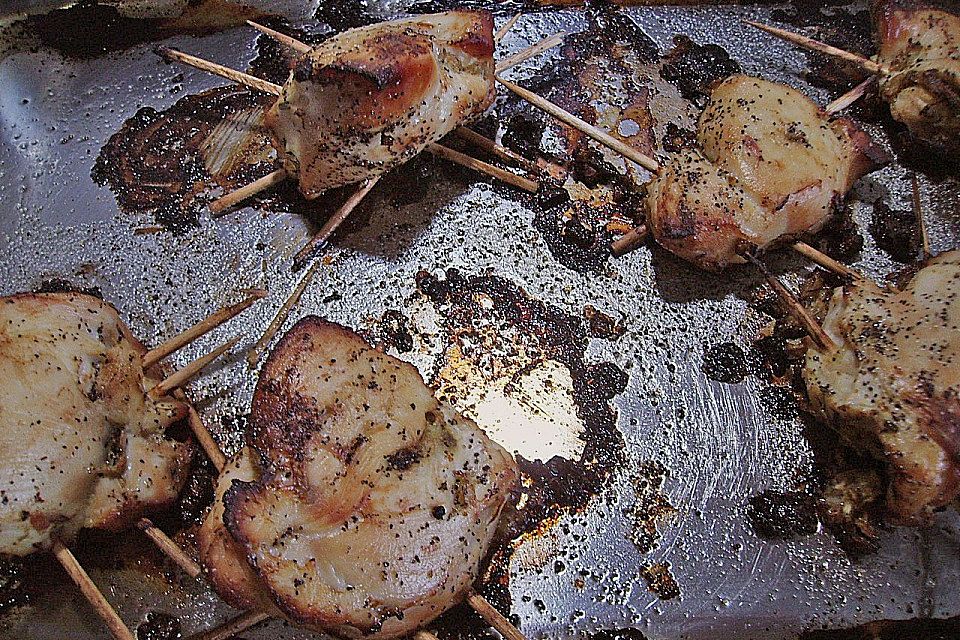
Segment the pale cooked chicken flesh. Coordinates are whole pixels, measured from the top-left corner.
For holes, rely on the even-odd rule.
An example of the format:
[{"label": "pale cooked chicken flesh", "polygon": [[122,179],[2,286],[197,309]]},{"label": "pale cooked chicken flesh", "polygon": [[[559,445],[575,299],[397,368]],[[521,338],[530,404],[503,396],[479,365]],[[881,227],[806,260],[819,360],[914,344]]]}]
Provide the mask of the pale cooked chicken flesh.
[{"label": "pale cooked chicken flesh", "polygon": [[449,11],[351,29],[326,40],[301,58],[265,120],[286,169],[298,177],[300,191],[307,197],[314,197],[326,190],[377,176],[407,161],[469,119],[481,114],[495,98],[492,16],[486,11]]},{"label": "pale cooked chicken flesh", "polygon": [[144,350],[111,306],[92,296],[70,293],[20,294],[0,298],[0,452],[0,554],[24,555],[49,548],[54,537],[67,542],[83,527],[116,529],[127,526],[147,509],[164,506],[175,500],[185,478],[190,458],[190,446],[164,438],[166,428],[186,414],[187,405],[169,398],[152,401],[145,392],[158,381],[143,373],[141,361]]},{"label": "pale cooked chicken flesh", "polygon": [[199,534],[201,558],[219,594],[236,606],[280,612],[296,624],[348,637],[397,637],[416,630],[458,602],[475,579],[494,532],[501,511],[519,473],[511,456],[471,421],[435,399],[414,366],[373,349],[351,330],[308,316],[288,332],[264,366],[254,396],[246,448],[229,463],[218,484],[218,497]]},{"label": "pale cooked chicken flesh", "polygon": [[879,50],[876,60],[889,67],[892,72],[881,77],[881,93],[889,104],[892,116],[906,125],[915,137],[954,153],[960,152],[960,16],[919,2],[906,2],[902,0],[880,0],[874,7]]},{"label": "pale cooked chicken flesh", "polygon": [[905,524],[923,523],[933,510],[953,502],[960,494],[960,251],[951,251],[929,261],[902,290],[880,287],[871,282],[861,280],[834,290],[823,326],[838,348],[825,353],[812,348],[808,351],[803,374],[812,408],[829,424],[846,436],[848,443],[885,461],[887,472],[886,507],[892,521]]},{"label": "pale cooked chicken flesh", "polygon": [[703,153],[687,152],[673,154],[647,189],[647,223],[656,240],[671,252],[703,268],[715,271],[742,261],[741,252],[760,250],[803,233],[813,233],[822,228],[857,179],[888,158],[850,121],[842,118],[831,120],[804,94],[784,85],[749,76],[739,75],[730,77],[715,88],[698,124],[698,143]]}]

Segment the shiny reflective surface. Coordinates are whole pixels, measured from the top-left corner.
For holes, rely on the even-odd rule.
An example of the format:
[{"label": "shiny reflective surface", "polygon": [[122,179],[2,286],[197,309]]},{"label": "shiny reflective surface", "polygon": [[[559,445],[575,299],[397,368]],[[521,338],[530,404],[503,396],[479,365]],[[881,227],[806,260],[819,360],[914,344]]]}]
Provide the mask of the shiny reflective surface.
[{"label": "shiny reflective surface", "polygon": [[[494,438],[532,462],[524,468],[531,474],[576,473],[582,485],[550,489],[559,506],[543,511],[513,546],[508,575],[513,611],[530,637],[577,637],[602,629],[638,628],[649,638],[789,638],[810,627],[851,625],[877,619],[960,615],[960,517],[945,511],[929,528],[882,530],[879,553],[852,561],[826,531],[782,542],[758,538],[746,516],[749,498],[766,489],[790,489],[812,475],[812,452],[799,420],[783,415],[768,399],[769,382],[752,375],[738,385],[711,381],[702,371],[703,354],[710,345],[729,340],[746,347],[766,320],[745,303],[761,279],[747,266],[713,276],[694,270],[658,249],[644,248],[622,259],[600,259],[581,269],[561,265],[537,224],[540,202],[435,162],[393,184],[386,178],[356,213],[359,222],[340,237],[288,322],[310,312],[365,330],[396,309],[408,318],[414,348],[399,355],[417,365],[428,382],[486,427]],[[5,34],[0,73],[0,294],[32,288],[49,276],[100,288],[146,344],[155,344],[223,304],[238,300],[244,287],[267,287],[271,295],[247,314],[173,356],[180,366],[242,329],[249,348],[301,277],[290,269],[290,259],[316,227],[305,218],[264,207],[244,208],[216,222],[201,212],[199,223],[178,233],[133,233],[156,220],[146,212],[121,212],[113,192],[91,179],[92,166],[109,138],[143,106],[161,110],[223,81],[161,62],[148,41],[99,57],[63,56],[17,25]],[[824,105],[837,94],[804,83],[807,56],[740,24],[741,17],[769,20],[771,8],[706,7],[624,9],[661,55],[677,33],[723,46],[745,71],[793,84]],[[178,616],[185,636],[234,615],[200,582],[168,576],[142,544],[120,546],[125,563],[97,562],[91,573],[132,626],[154,610]],[[626,81],[649,84],[657,140],[666,123],[697,113],[660,79],[643,51],[627,47],[621,54],[636,65],[597,63],[599,120],[629,137],[643,118],[610,116],[603,106]],[[196,381],[190,394],[227,451],[234,452],[255,381],[240,351]],[[65,585],[0,622],[3,637],[106,637],[75,591]],[[873,199],[909,209],[910,170],[896,163],[862,180],[854,191],[854,217],[867,244],[855,266],[878,279],[896,266],[869,232]],[[960,231],[957,181],[920,175],[926,215],[934,250],[953,248]],[[256,54],[256,33],[238,26],[200,37],[177,35],[161,42],[243,69]],[[577,33],[591,26],[581,9],[527,12],[502,44],[510,52],[562,29]],[[592,337],[583,318],[587,304],[617,319],[627,328],[621,337]],[[511,76],[532,87],[560,62],[556,51],[523,63]],[[468,280],[439,296],[424,286],[423,271],[450,284],[452,267]],[[666,565],[682,595],[649,591],[647,579],[663,576]],[[275,621],[244,637],[307,637]],[[298,22],[312,16],[313,8],[284,2],[270,7]],[[803,260],[780,252],[768,262],[786,273],[803,272]],[[368,15],[381,19],[407,10],[405,2],[372,3]],[[543,148],[563,149],[567,141],[550,125]],[[869,131],[888,144],[884,128],[868,123]],[[499,26],[514,9],[507,5],[496,18]]]}]

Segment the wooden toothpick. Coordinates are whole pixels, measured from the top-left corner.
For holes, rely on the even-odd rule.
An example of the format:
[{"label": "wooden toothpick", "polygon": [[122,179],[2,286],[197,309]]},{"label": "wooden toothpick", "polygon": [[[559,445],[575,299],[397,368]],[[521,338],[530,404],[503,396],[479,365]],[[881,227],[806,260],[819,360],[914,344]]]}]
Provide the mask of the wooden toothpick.
[{"label": "wooden toothpick", "polygon": [[266,295],[266,291],[257,291],[241,302],[221,309],[203,319],[199,322],[147,352],[143,358],[143,369],[148,369],[167,356],[171,354],[241,313]]},{"label": "wooden toothpick", "polygon": [[53,539],[52,553],[109,629],[115,640],[134,640],[134,635],[126,625],[69,549],[59,539]]},{"label": "wooden toothpick", "polygon": [[780,28],[749,20],[743,21],[749,25],[802,47],[853,63],[872,73],[886,74],[890,71],[887,67],[861,55],[847,51],[805,36]]},{"label": "wooden toothpick", "polygon": [[226,342],[207,354],[203,355],[169,376],[148,391],[148,395],[151,399],[155,400],[182,386],[203,369],[239,342],[241,337],[237,336]]}]

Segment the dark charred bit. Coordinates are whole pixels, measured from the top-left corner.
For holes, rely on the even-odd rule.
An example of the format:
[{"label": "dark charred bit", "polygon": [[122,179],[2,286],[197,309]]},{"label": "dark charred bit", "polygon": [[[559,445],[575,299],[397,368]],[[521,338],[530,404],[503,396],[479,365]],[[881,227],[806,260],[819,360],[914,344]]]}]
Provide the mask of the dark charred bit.
[{"label": "dark charred bit", "polygon": [[768,490],[749,498],[748,518],[755,532],[762,538],[778,540],[812,535],[818,532],[817,499],[806,491],[778,491]]},{"label": "dark charred bit", "polygon": [[914,262],[918,255],[920,242],[916,215],[912,211],[896,210],[889,207],[881,198],[873,203],[873,210],[869,230],[879,247],[886,252],[895,260],[902,263]]},{"label": "dark charred bit", "polygon": [[867,459],[844,447],[838,447],[829,460],[824,488],[818,505],[818,514],[825,527],[832,533],[846,553],[855,559],[876,552],[879,548],[878,530],[883,520],[885,496],[885,484],[882,473],[876,466],[876,461]]},{"label": "dark charred bit", "polygon": [[640,573],[646,582],[649,591],[655,594],[662,600],[667,600],[676,598],[681,595],[680,587],[671,571],[669,562],[659,562],[648,565],[644,565],[641,569]]},{"label": "dark charred bit", "polygon": [[104,300],[103,291],[98,287],[86,287],[77,285],[66,279],[55,277],[51,277],[42,279],[39,284],[31,290],[35,293],[80,293],[98,298]]},{"label": "dark charred bit", "polygon": [[[289,74],[300,54],[265,34],[260,34],[256,42],[257,55],[250,63],[249,72],[253,75],[282,85],[288,78]],[[306,27],[295,27],[285,19],[273,16],[263,18],[260,23],[279,32],[290,36],[301,42],[314,46],[320,43],[333,33],[330,29],[319,31],[313,30]]]},{"label": "dark charred bit", "polygon": [[[416,448],[405,448],[387,456],[386,461],[389,469],[397,471],[403,471],[407,470],[419,461],[421,457],[421,451]],[[436,516],[436,509],[443,509],[443,507],[435,507],[434,514],[437,519],[442,519],[443,515],[442,510],[439,517]]]},{"label": "dark charred bit", "polygon": [[960,616],[946,619],[928,618],[920,618],[901,620],[889,620],[875,621],[856,627],[844,629],[816,630],[806,631],[800,635],[800,640],[901,640],[905,638],[922,638],[926,640],[953,640],[960,636]]},{"label": "dark charred bit", "polygon": [[250,8],[220,0],[203,0],[188,3],[181,16],[170,18],[136,18],[123,15],[115,6],[91,0],[82,0],[68,7],[54,10],[46,14],[29,16],[24,20],[28,30],[33,32],[44,45],[54,49],[67,58],[85,59],[94,58],[111,52],[122,51],[143,43],[159,40],[177,34],[187,33],[201,35],[243,24],[244,20],[258,18],[263,13]]},{"label": "dark charred bit", "polygon": [[175,617],[161,612],[151,611],[146,614],[145,620],[138,625],[136,631],[137,640],[175,640],[182,637],[180,621]]},{"label": "dark charred bit", "polygon": [[200,447],[193,447],[192,462],[190,473],[178,498],[176,507],[173,511],[182,526],[200,525],[209,507],[214,501],[217,472],[214,467]]},{"label": "dark charred bit", "polygon": [[677,510],[668,500],[662,489],[668,471],[662,464],[655,462],[645,462],[638,465],[631,475],[631,482],[634,488],[635,500],[628,514],[631,525],[630,539],[641,553],[651,553],[660,539],[660,527],[676,515]]},{"label": "dark charred bit", "polygon": [[618,321],[609,315],[597,309],[591,305],[584,305],[583,314],[589,328],[591,337],[614,340],[622,336],[626,333],[626,327],[623,323],[622,319]]},{"label": "dark charred bit", "polygon": [[368,11],[368,3],[361,0],[345,0],[336,2],[320,2],[314,17],[318,21],[328,25],[336,34],[351,28],[364,26],[380,21]]},{"label": "dark charred bit", "polygon": [[960,148],[951,148],[933,145],[913,136],[903,124],[895,121],[889,116],[889,110],[884,106],[885,124],[894,153],[899,163],[911,171],[922,174],[935,182],[960,176]]},{"label": "dark charred bit", "polygon": [[[273,162],[263,152],[270,148],[270,141],[263,130],[255,128],[233,141],[235,149],[227,159],[218,159],[219,167],[212,176],[205,167],[204,156],[209,146],[208,142],[215,129],[230,117],[254,117],[272,102],[272,97],[254,93],[234,86],[225,86],[182,98],[163,112],[146,106],[126,121],[102,149],[90,174],[97,183],[108,186],[116,197],[120,210],[126,213],[151,213],[162,227],[174,233],[182,233],[197,225],[209,201],[220,192],[232,191],[261,177],[275,169]],[[301,214],[317,225],[321,225],[354,190],[350,187],[331,190],[327,197],[309,201],[301,196],[294,181],[287,181],[278,186],[251,198],[248,204],[272,212]],[[338,230],[338,235],[352,232],[368,221],[369,209],[362,206]]]},{"label": "dark charred bit", "polygon": [[676,35],[673,40],[674,46],[665,56],[660,72],[662,78],[677,87],[683,97],[700,106],[704,106],[713,86],[728,77],[741,72],[741,67],[721,46],[714,44],[700,45],[685,35]]},{"label": "dark charred bit", "polygon": [[406,353],[414,349],[414,338],[410,331],[408,318],[399,310],[387,310],[371,328],[357,332],[373,346],[384,349],[393,348],[399,353]]},{"label": "dark charred bit", "polygon": [[705,352],[702,366],[704,374],[710,379],[729,384],[734,384],[742,382],[748,373],[747,353],[739,346],[731,342],[724,342],[712,346]]},{"label": "dark charred bit", "polygon": [[690,149],[695,149],[697,146],[697,135],[695,131],[682,128],[672,122],[668,122],[666,126],[661,145],[665,152],[675,153]]},{"label": "dark charred bit", "polygon": [[788,347],[787,338],[777,333],[757,339],[753,344],[749,360],[752,367],[752,372],[760,378],[770,376],[777,378],[781,378],[789,372],[792,366],[799,363],[799,359],[792,354]]},{"label": "dark charred bit", "polygon": [[[589,328],[583,319],[531,298],[524,290],[508,280],[494,276],[465,276],[451,268],[442,279],[422,270],[416,277],[417,289],[434,304],[442,318],[442,325],[449,345],[438,366],[434,384],[441,399],[457,394],[456,384],[476,384],[443,378],[444,368],[452,364],[457,372],[469,367],[482,372],[490,370],[490,358],[501,360],[496,370],[510,366],[527,368],[549,360],[569,370],[577,416],[583,425],[584,451],[575,459],[555,456],[546,461],[530,460],[518,454],[517,459],[524,482],[501,521],[501,534],[492,557],[496,560],[480,583],[483,588],[507,590],[509,557],[522,534],[538,531],[562,514],[579,511],[603,491],[609,477],[626,462],[623,437],[616,425],[616,413],[609,401],[626,387],[627,374],[610,362],[588,363],[584,359],[589,337]],[[523,361],[514,361],[525,353]]]},{"label": "dark charred bit", "polygon": [[863,238],[853,218],[851,209],[849,205],[840,205],[834,214],[810,242],[819,250],[835,259],[848,262],[857,259],[863,247]]},{"label": "dark charred bit", "polygon": [[502,145],[526,158],[533,158],[538,156],[542,153],[540,147],[541,142],[546,126],[544,122],[524,113],[519,113],[514,115],[507,121],[504,133],[501,138]]},{"label": "dark charred bit", "polygon": [[610,255],[609,243],[612,237],[607,233],[594,227],[592,222],[586,219],[584,207],[576,206],[580,203],[572,203],[574,207],[563,211],[540,209],[534,215],[534,226],[540,234],[554,258],[562,265],[579,273],[595,273],[600,271],[606,263]]},{"label": "dark charred bit", "polygon": [[[864,55],[868,57],[874,53],[874,48],[869,10],[850,9],[849,3],[838,0],[823,2],[816,0],[792,0],[788,9],[774,9],[770,17],[775,21],[787,23],[803,34],[846,50]],[[866,75],[858,65],[818,53],[796,48],[797,53],[807,58],[805,78],[811,85],[836,91],[838,96],[864,79]]]}]

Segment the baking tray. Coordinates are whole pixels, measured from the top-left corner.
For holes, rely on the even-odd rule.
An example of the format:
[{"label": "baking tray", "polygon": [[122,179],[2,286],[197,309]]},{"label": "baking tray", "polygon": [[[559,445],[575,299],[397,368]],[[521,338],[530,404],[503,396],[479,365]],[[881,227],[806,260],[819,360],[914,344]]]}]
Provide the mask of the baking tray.
[{"label": "baking tray", "polygon": [[[960,520],[953,509],[937,515],[930,527],[881,529],[878,552],[853,558],[822,525],[778,540],[758,536],[749,500],[762,492],[793,491],[817,475],[809,429],[765,375],[748,375],[739,383],[721,383],[704,374],[704,357],[714,345],[730,342],[746,350],[767,318],[747,304],[762,280],[747,266],[716,275],[700,272],[649,246],[620,259],[569,248],[559,231],[563,213],[548,196],[530,197],[426,158],[383,180],[339,235],[287,324],[310,312],[355,327],[419,367],[427,381],[525,459],[524,469],[537,478],[527,496],[533,506],[509,532],[483,588],[533,638],[791,638],[811,629],[848,627],[878,620],[960,616]],[[266,45],[229,10],[218,28],[163,30],[161,22],[112,22],[93,12],[17,23],[17,11],[46,12],[52,4],[7,2],[0,61],[0,278],[3,294],[61,281],[101,291],[145,342],[152,345],[254,287],[268,288],[269,297],[239,319],[189,346],[171,360],[178,367],[239,331],[249,348],[303,275],[291,267],[291,257],[343,195],[338,193],[309,208],[287,193],[212,221],[200,206],[196,219],[164,216],[118,193],[96,162],[112,137],[137,114],[148,119],[224,81],[159,61],[152,48],[166,44],[242,69],[257,57],[272,65]],[[575,74],[594,78],[589,97],[601,123],[614,109],[623,128],[625,96],[644,95],[654,120],[619,131],[642,146],[646,128],[663,137],[668,120],[691,126],[697,110],[659,76],[657,65],[677,34],[722,47],[747,72],[794,85],[824,105],[853,81],[842,74],[832,80],[822,60],[742,25],[744,17],[788,24],[862,49],[869,46],[866,7],[861,4],[797,2],[793,4],[654,7],[544,7],[522,2],[489,3],[500,23],[520,9],[524,13],[500,47],[512,52],[560,30],[587,35],[513,69],[512,78],[543,93]],[[236,614],[201,583],[178,575],[133,531],[122,537],[94,535],[81,538],[76,551],[129,625],[163,614],[176,618],[184,637]],[[911,177],[917,170],[933,250],[954,249],[960,228],[956,168],[907,159],[862,179],[852,194],[852,217],[865,242],[853,265],[878,280],[899,266],[874,238],[873,200],[908,210]],[[72,587],[42,560],[32,560],[20,578],[50,583],[4,614],[2,637],[106,637],[105,631]],[[255,379],[239,349],[196,381],[189,392],[227,452],[237,450]],[[354,23],[443,8],[443,3],[359,0],[329,5],[253,1],[253,6],[317,37]],[[480,623],[461,608],[447,615],[438,630],[446,637],[483,636]],[[549,120],[509,97],[496,105],[501,134],[517,115],[536,126]],[[792,283],[810,267],[782,251],[768,261]],[[252,638],[310,637],[277,620],[243,634]],[[124,8],[148,18],[177,15],[185,5],[145,2]],[[541,147],[560,158],[570,146],[561,129],[547,125]],[[882,118],[870,117],[864,126],[883,144],[901,149]],[[607,154],[605,163],[622,172],[622,164]],[[158,219],[172,227],[148,234]]]}]

